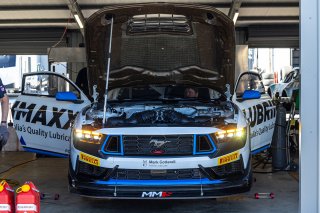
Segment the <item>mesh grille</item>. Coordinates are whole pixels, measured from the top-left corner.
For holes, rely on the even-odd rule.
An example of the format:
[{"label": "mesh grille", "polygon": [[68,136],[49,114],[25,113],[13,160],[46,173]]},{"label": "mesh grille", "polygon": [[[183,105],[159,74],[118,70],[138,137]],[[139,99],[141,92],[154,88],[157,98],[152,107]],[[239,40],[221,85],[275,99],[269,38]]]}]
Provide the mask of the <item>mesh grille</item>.
[{"label": "mesh grille", "polygon": [[217,175],[222,177],[225,176],[236,173],[243,173],[244,171],[242,157],[240,160],[227,164],[220,166],[214,167],[212,168],[213,170]]},{"label": "mesh grille", "polygon": [[160,32],[170,32],[189,33],[191,30],[190,23],[186,17],[182,15],[166,14],[148,14],[144,15],[141,15],[133,16],[128,23],[128,32],[131,33],[155,32],[159,33]]},{"label": "mesh grille", "polygon": [[[206,175],[200,174],[200,169],[194,168],[196,169],[189,169],[167,170],[147,170],[125,169],[119,169],[114,172],[110,178],[114,179],[123,180],[176,180],[197,179],[204,178]],[[212,170],[221,178],[225,177],[229,175],[238,174],[243,174],[244,170],[243,167],[242,162],[243,161],[239,160],[234,162],[221,166],[210,168],[205,168],[208,169]],[[79,161],[78,166],[78,173],[86,177],[97,178],[103,178],[102,176],[108,169],[106,168],[98,167]]]},{"label": "mesh grille", "polygon": [[118,172],[114,173],[111,178],[121,180],[170,180],[189,179],[199,179],[200,177],[199,169],[191,169],[171,170],[125,170],[119,169]]},{"label": "mesh grille", "polygon": [[80,173],[84,175],[98,177],[99,177],[108,169],[104,168],[95,166],[79,161],[78,162],[78,173]]},{"label": "mesh grille", "polygon": [[173,155],[193,155],[193,145],[194,141],[193,135],[172,135],[150,136],[142,136],[136,135],[138,136],[123,136],[124,155],[128,156],[137,155],[157,156],[162,155],[160,156]]},{"label": "mesh grille", "polygon": [[183,67],[200,64],[199,54],[197,51],[197,41],[194,37],[190,36],[159,35],[155,36],[126,36],[122,38],[121,55],[121,66],[134,66],[141,67],[155,71],[169,71],[179,67]]}]

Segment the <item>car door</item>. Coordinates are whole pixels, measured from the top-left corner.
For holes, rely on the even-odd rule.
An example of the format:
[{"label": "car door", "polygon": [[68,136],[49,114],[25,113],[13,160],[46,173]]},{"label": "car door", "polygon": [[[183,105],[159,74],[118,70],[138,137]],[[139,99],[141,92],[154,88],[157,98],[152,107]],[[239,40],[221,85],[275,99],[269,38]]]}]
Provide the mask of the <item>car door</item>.
[{"label": "car door", "polygon": [[[64,157],[69,154],[70,144],[70,138],[71,130],[70,125],[81,109],[90,104],[90,101],[78,87],[74,83],[64,76],[53,72],[38,72],[23,75],[22,86],[22,92],[12,107],[12,114],[15,128],[21,144],[23,148],[27,151]],[[75,97],[76,101],[57,100],[55,96],[58,92],[61,94],[66,94],[62,92],[69,92]]]},{"label": "car door", "polygon": [[[233,96],[233,101],[243,112],[249,123],[250,127],[251,149],[252,153],[257,153],[270,146],[274,130],[276,111],[275,103],[265,91],[264,86],[258,73],[250,72],[245,72],[240,75],[235,88],[235,92]],[[250,98],[246,97],[244,98],[243,94],[247,91],[252,91],[252,90],[261,95],[254,97]]]}]

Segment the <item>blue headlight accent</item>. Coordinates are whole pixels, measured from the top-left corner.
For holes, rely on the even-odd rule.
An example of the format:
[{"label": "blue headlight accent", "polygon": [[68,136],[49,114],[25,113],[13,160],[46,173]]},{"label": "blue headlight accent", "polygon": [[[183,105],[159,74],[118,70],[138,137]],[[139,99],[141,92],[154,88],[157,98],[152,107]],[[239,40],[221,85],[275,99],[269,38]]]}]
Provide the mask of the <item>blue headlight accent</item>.
[{"label": "blue headlight accent", "polygon": [[[101,148],[101,152],[104,154],[109,155],[124,155],[123,144],[122,140],[122,136],[116,135],[107,135],[107,136]],[[107,152],[105,151],[105,147],[107,146],[109,138],[113,136],[118,137],[119,137],[120,143],[120,152]]]},{"label": "blue headlight accent", "polygon": [[194,134],[194,138],[193,147],[193,155],[197,154],[196,153],[196,149],[197,143],[196,145],[197,136],[198,135]]},{"label": "blue headlight accent", "polygon": [[[194,135],[194,139],[193,154],[195,155],[199,155],[210,154],[214,153],[217,149],[210,135],[208,134],[204,134],[206,135]],[[196,151],[197,145],[197,136],[205,136],[210,142],[213,148],[211,151],[207,152],[198,152]]]},{"label": "blue headlight accent", "polygon": [[201,179],[187,180],[189,179],[183,180],[120,180],[112,179],[105,181],[98,180],[98,181],[93,182],[94,184],[105,185],[121,185],[140,186],[160,186],[179,185],[206,185],[213,184],[211,185],[224,183],[224,181],[218,180],[210,180],[206,178],[202,178],[204,179],[199,180]]}]

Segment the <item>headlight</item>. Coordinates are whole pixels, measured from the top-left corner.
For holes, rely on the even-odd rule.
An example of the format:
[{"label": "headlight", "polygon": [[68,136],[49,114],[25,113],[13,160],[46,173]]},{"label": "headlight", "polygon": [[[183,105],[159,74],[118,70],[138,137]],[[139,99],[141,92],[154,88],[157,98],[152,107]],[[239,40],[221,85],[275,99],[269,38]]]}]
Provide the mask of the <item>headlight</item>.
[{"label": "headlight", "polygon": [[102,134],[97,133],[92,131],[87,130],[83,130],[77,129],[74,132],[74,137],[81,142],[88,143],[96,144],[100,144],[101,143],[100,139],[101,139]]},{"label": "headlight", "polygon": [[230,142],[237,141],[241,140],[241,141],[246,138],[246,128],[236,128],[238,129],[233,129],[223,130],[215,133],[216,137],[217,138],[219,142]]}]

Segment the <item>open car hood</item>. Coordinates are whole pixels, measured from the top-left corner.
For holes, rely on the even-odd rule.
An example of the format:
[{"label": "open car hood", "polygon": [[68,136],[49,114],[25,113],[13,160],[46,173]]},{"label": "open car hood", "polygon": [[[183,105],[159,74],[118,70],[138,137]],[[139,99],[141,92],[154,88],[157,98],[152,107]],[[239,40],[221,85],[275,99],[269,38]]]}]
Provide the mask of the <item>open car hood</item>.
[{"label": "open car hood", "polygon": [[92,85],[96,85],[101,96],[105,91],[105,84],[111,24],[111,17],[113,17],[112,44],[109,85],[109,89],[126,86],[139,86],[149,84],[182,84],[224,89],[226,84],[230,84],[232,92],[234,87],[235,41],[233,21],[221,12],[209,6],[185,4],[161,3],[120,5],[107,7],[100,10],[87,19],[85,28],[88,68],[89,89],[92,95]]}]

